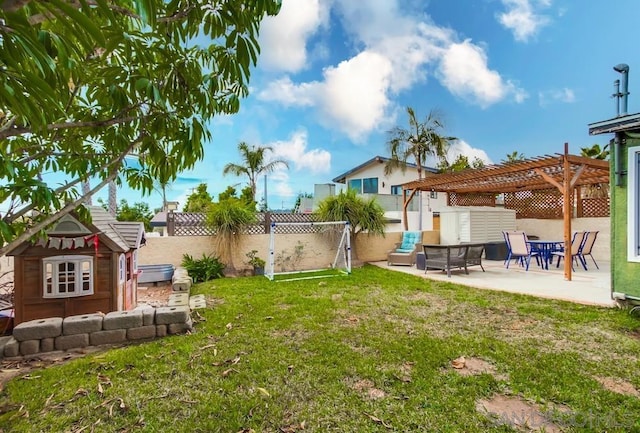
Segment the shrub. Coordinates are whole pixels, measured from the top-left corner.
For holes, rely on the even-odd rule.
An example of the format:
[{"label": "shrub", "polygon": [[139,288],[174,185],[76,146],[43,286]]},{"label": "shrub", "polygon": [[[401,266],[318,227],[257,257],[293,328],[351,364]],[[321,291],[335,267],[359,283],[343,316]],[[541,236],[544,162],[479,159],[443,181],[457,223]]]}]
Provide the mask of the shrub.
[{"label": "shrub", "polygon": [[201,259],[194,259],[188,253],[183,255],[182,265],[187,271],[189,276],[193,278],[193,283],[208,281],[212,279],[220,278],[224,277],[223,271],[225,266],[217,257],[214,257],[203,254]]}]

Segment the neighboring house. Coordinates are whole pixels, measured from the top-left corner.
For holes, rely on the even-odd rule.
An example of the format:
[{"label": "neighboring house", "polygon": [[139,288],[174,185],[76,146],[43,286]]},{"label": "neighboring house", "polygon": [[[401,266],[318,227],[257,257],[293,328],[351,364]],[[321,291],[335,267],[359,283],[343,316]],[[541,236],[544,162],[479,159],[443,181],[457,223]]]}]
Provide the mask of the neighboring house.
[{"label": "neighboring house", "polygon": [[100,312],[105,313],[133,309],[137,302],[137,251],[145,242],[143,222],[118,222],[100,206],[89,206],[93,223],[83,223],[73,214],[62,216],[47,234],[47,238],[34,242],[24,242],[6,254],[14,257],[15,307],[15,324],[31,320],[52,317],[59,317]]},{"label": "neighboring house", "polygon": [[614,299],[620,299],[635,302],[640,300],[640,236],[640,112],[632,115],[624,114],[615,118],[595,123],[589,124],[589,135],[614,134],[614,138],[610,142],[611,156],[610,160],[611,172],[610,188],[611,200],[611,284]]},{"label": "neighboring house", "polygon": [[[402,184],[418,179],[417,165],[408,162],[406,170],[396,169],[388,176],[384,174],[384,168],[389,158],[377,156],[334,178],[333,182],[343,184],[347,187],[356,190],[364,196],[374,195],[385,210],[385,216],[398,224],[397,230],[403,230],[401,226],[403,202],[402,189]],[[434,225],[434,212],[436,216],[440,209],[447,206],[446,194],[439,194],[435,192],[425,192],[411,200],[408,210],[409,230],[428,230],[437,229],[437,218]],[[428,167],[423,167],[423,176],[429,176],[437,173],[436,169]]]}]

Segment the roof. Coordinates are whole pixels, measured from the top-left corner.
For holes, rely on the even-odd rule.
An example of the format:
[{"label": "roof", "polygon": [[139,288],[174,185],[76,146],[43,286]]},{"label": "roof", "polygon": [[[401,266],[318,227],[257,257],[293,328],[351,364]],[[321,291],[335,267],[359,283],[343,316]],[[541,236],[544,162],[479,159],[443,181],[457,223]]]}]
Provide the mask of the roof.
[{"label": "roof", "polygon": [[[350,175],[363,169],[370,165],[372,165],[375,163],[386,163],[392,159],[386,157],[380,156],[375,156],[369,160],[336,177],[331,181],[338,183],[346,184],[346,178]],[[433,173],[437,173],[436,169],[429,167],[422,167],[424,171],[432,172]],[[409,163],[407,162],[406,166],[410,168],[417,168],[417,164]]]},{"label": "roof", "polygon": [[139,248],[144,242],[144,225],[140,222],[122,222],[118,221],[110,214],[100,206],[89,206],[92,219],[92,224],[106,236],[116,243],[123,251]]},{"label": "roof", "polygon": [[[463,171],[432,176],[403,184],[403,189],[463,193],[495,193],[516,192],[522,190],[535,190],[548,189],[554,187],[549,178],[561,186],[564,180],[564,167],[563,163],[564,155],[558,154],[554,156],[547,155],[516,162],[488,166],[476,169],[468,169]],[[574,155],[567,155],[572,174],[581,171],[575,182],[574,186],[609,182],[609,161],[595,159]]]},{"label": "roof", "polygon": [[150,225],[153,227],[166,227],[167,223],[167,212],[163,211],[156,213],[152,219],[151,218]]},{"label": "roof", "polygon": [[635,114],[622,116],[607,120],[589,124],[589,135],[595,135],[607,133],[612,133],[626,131],[640,130],[640,112]]}]

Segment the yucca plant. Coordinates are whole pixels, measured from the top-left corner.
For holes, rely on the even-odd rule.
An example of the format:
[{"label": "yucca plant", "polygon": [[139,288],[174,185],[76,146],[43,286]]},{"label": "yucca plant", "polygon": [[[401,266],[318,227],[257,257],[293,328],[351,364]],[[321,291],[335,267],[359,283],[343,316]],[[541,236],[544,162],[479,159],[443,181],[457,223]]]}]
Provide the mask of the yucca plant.
[{"label": "yucca plant", "polygon": [[233,263],[233,251],[237,250],[241,233],[242,233],[244,226],[254,223],[256,220],[256,213],[255,209],[250,207],[243,201],[236,198],[230,198],[214,204],[210,207],[207,216],[206,222],[215,232],[215,249],[217,254],[220,258],[227,266],[231,272],[235,271],[235,267]]}]

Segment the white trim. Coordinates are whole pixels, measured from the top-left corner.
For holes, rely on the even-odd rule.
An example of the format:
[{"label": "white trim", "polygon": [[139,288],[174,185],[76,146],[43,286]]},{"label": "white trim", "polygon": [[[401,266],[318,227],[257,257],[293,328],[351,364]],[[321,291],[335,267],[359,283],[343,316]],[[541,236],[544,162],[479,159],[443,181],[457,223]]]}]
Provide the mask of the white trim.
[{"label": "white trim", "polygon": [[627,260],[630,262],[640,262],[640,203],[640,174],[638,169],[638,165],[640,161],[640,146],[628,147],[628,160],[627,171],[628,175],[627,194],[627,230],[628,234],[627,243]]},{"label": "white trim", "polygon": [[[85,255],[62,255],[43,258],[43,298],[66,298],[93,295],[94,293],[93,257]],[[70,282],[66,282],[65,279],[60,277],[66,272],[59,269],[60,264],[67,264],[66,277],[72,277]],[[73,264],[73,270],[68,270],[69,264]],[[84,283],[88,283],[88,287],[84,291]],[[82,267],[88,264],[88,269]],[[64,287],[65,291],[60,291]],[[73,291],[68,291],[71,287]]]}]

